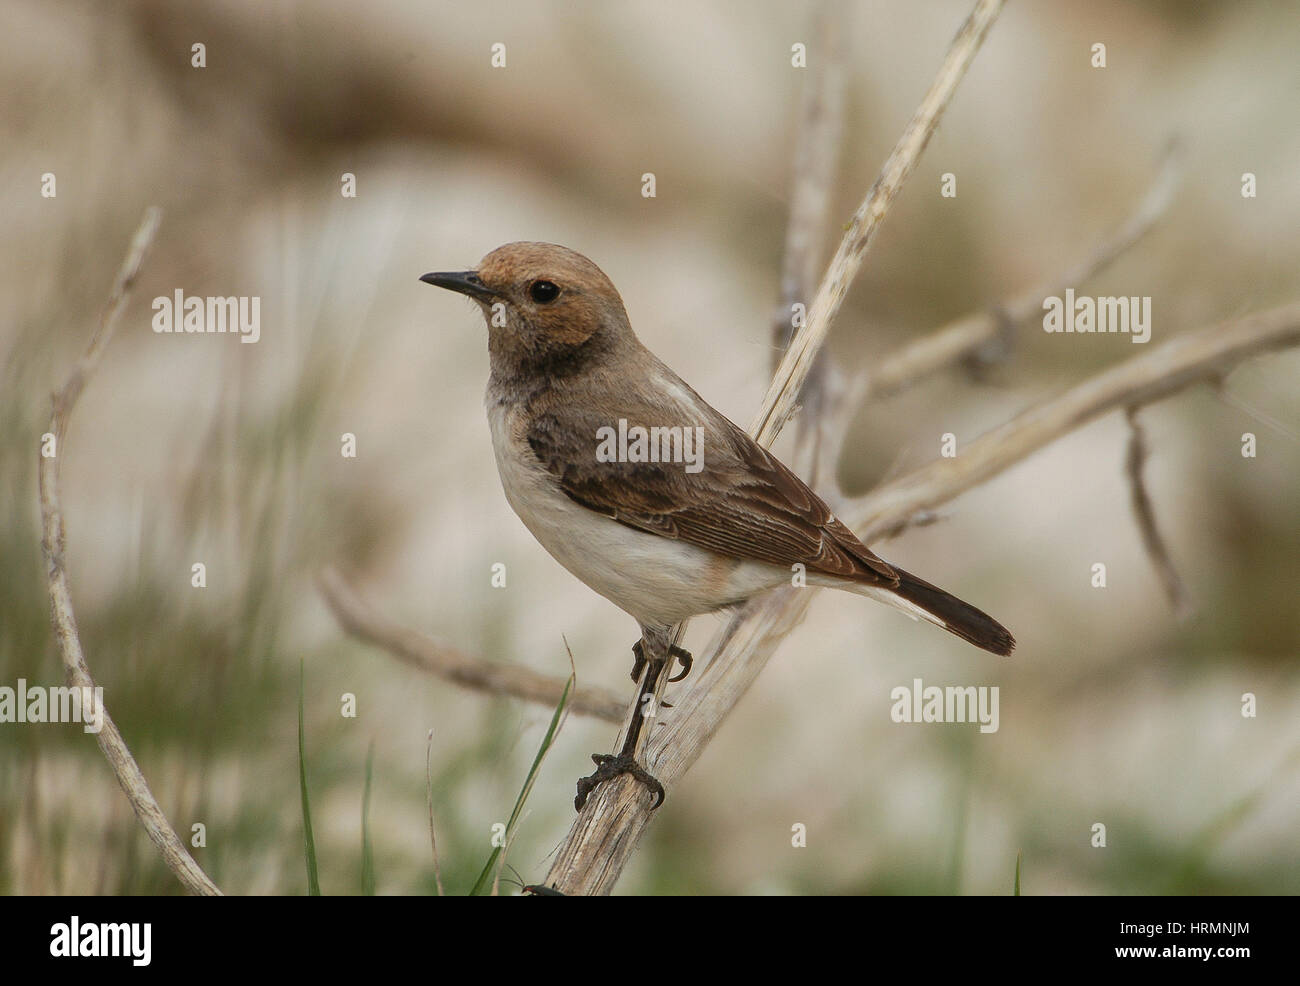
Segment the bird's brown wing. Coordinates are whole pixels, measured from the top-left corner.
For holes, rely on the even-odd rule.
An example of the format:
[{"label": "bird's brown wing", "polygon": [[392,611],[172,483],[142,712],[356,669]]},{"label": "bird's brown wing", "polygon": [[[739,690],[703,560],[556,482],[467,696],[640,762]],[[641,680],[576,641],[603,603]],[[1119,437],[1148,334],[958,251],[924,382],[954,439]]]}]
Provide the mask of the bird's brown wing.
[{"label": "bird's brown wing", "polygon": [[[573,501],[630,527],[695,545],[722,555],[788,567],[801,562],[811,571],[887,586],[898,585],[897,571],[869,550],[793,472],[678,380],[682,394],[678,399],[624,392],[599,404],[549,400],[537,403],[526,438],[533,452]],[[629,426],[703,428],[702,470],[690,473],[678,462],[598,462],[598,428],[616,428],[621,417]]]}]

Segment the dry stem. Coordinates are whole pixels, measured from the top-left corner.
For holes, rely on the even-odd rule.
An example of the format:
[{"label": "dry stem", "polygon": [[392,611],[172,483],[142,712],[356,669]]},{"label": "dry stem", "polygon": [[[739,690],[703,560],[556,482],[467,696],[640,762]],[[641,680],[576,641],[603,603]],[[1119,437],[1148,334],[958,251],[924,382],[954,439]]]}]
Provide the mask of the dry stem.
[{"label": "dry stem", "polygon": [[936,78],[883,167],[882,172],[854,216],[811,305],[806,322],[793,339],[767,391],[749,432],[762,444],[770,446],[788,419],[793,415],[802,386],[851,285],[861,266],[862,260],[904,182],[909,177],[959,84],[1003,6],[1003,0],[977,0],[975,7],[958,32]]},{"label": "dry stem", "polygon": [[1031,288],[993,309],[966,315],[886,355],[870,370],[867,386],[870,397],[881,397],[897,392],[936,370],[976,353],[997,339],[1000,334],[1042,313],[1043,300],[1070,287],[1077,288],[1104,269],[1146,235],[1166,211],[1181,178],[1183,157],[1181,143],[1172,140],[1167,148],[1157,176],[1132,214],[1109,236],[1090,253],[1061,275]]},{"label": "dry stem", "polygon": [[[55,437],[55,455],[40,458],[38,471],[43,534],[42,547],[47,564],[46,581],[51,603],[51,621],[63,662],[68,686],[93,690],[96,686],[89,672],[79,638],[65,561],[66,539],[60,492],[60,475],[64,441],[72,410],[112,335],[161,218],[160,210],[151,207],[146,213],[129,246],[98,327],[87,348],[62,387],[53,396],[49,430]],[[143,827],[158,848],[167,866],[190,892],[199,895],[220,895],[221,891],[198,866],[166,818],[106,708],[101,708],[104,723],[96,739]]]},{"label": "dry stem", "polygon": [[[364,603],[335,569],[327,569],[320,575],[319,586],[323,596],[342,628],[353,636],[382,648],[409,665],[445,678],[464,687],[496,694],[509,695],[555,708],[568,680],[542,674],[522,666],[474,659],[408,628],[395,624]],[[627,703],[622,697],[601,688],[582,687],[572,690],[569,711],[621,723]]]}]

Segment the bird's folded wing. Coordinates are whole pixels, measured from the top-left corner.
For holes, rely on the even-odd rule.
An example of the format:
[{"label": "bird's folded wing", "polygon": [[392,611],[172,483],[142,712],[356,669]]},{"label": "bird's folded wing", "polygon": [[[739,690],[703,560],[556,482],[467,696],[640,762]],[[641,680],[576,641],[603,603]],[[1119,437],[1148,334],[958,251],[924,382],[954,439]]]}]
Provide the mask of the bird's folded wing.
[{"label": "bird's folded wing", "polygon": [[[609,413],[595,410],[588,404],[555,402],[534,417],[526,436],[533,453],[573,501],[633,528],[675,539],[728,556],[788,567],[801,562],[811,571],[889,586],[899,584],[896,571],[862,544],[819,497],[789,469],[708,404],[675,400],[665,407],[660,394],[652,400],[624,392]],[[600,461],[597,452],[606,429],[617,429],[620,417],[629,427],[702,428],[699,471],[689,471],[683,462]]]}]

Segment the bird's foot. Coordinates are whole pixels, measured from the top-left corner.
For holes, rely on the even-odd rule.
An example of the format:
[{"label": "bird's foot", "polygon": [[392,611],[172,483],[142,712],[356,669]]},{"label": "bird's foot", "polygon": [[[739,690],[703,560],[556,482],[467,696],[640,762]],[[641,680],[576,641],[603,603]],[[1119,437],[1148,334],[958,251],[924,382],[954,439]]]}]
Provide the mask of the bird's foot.
[{"label": "bird's foot", "polygon": [[592,760],[598,766],[595,772],[577,781],[577,795],[575,799],[575,809],[581,811],[586,802],[588,796],[599,784],[624,774],[628,774],[646,786],[654,797],[651,807],[652,811],[664,802],[665,794],[662,784],[639,764],[633,756],[626,754],[592,754]]},{"label": "bird's foot", "polygon": [[[679,674],[668,679],[669,684],[684,679],[689,673],[693,664],[693,656],[688,650],[676,645],[669,645],[669,659],[676,659],[681,665],[682,669]],[[635,660],[630,677],[634,682],[639,680],[647,660],[644,654],[644,639],[638,639],[632,648]]]}]

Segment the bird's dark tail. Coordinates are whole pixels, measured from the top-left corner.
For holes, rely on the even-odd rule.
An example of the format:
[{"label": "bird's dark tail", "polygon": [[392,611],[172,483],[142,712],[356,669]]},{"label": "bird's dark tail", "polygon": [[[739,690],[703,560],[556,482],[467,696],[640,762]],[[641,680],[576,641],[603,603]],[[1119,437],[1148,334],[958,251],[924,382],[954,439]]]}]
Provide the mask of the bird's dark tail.
[{"label": "bird's dark tail", "polygon": [[915,617],[923,618],[983,649],[999,655],[1009,655],[1015,647],[1015,640],[1008,630],[985,613],[929,583],[893,566],[900,579],[900,584],[891,590],[875,586],[875,591],[861,590]]}]

